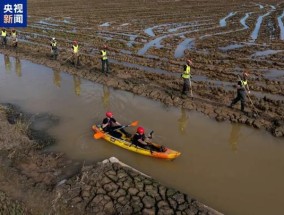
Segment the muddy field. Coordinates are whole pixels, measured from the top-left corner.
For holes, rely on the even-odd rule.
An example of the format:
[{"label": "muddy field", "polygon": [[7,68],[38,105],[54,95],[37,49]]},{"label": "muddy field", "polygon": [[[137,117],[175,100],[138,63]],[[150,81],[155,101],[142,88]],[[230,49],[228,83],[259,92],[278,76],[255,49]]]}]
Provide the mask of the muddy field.
[{"label": "muddy field", "polygon": [[[19,30],[19,46],[16,51],[8,47],[0,49],[2,53],[23,58],[100,83],[117,88],[133,92],[162,102],[168,105],[181,106],[187,109],[199,111],[218,121],[228,120],[260,128],[265,128],[274,135],[280,137],[284,135],[283,119],[284,97],[283,84],[284,80],[283,61],[283,51],[284,29],[282,20],[284,4],[277,1],[266,1],[262,3],[250,3],[244,0],[230,1],[152,1],[143,0],[135,1],[42,1],[31,1],[29,3],[29,13],[28,28]],[[238,77],[244,69],[250,71],[249,85],[252,92],[247,100],[246,108],[247,114],[240,112],[239,104],[232,109],[227,107],[236,95],[235,87]],[[187,58],[191,58],[194,64],[192,69],[193,83],[193,98],[187,98],[181,97],[182,82],[180,76],[184,62]],[[111,73],[107,77],[101,73],[101,65],[99,51],[103,44],[108,44]],[[76,69],[68,59],[71,54],[71,45],[73,40],[78,40],[80,48],[80,64]],[[49,55],[49,41],[51,37],[56,37],[60,51],[58,61],[50,60]]]}]

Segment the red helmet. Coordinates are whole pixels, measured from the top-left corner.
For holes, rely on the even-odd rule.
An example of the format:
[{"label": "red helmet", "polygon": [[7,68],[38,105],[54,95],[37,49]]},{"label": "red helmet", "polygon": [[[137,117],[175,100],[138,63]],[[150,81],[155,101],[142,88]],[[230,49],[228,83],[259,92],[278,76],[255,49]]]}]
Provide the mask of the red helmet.
[{"label": "red helmet", "polygon": [[79,43],[76,41],[72,41],[74,42],[72,43],[77,45]]},{"label": "red helmet", "polygon": [[137,133],[141,135],[144,134],[144,128],[142,127],[138,127],[137,129]]},{"label": "red helmet", "polygon": [[113,116],[113,113],[108,111],[107,113],[106,111],[106,116],[110,118]]},{"label": "red helmet", "polygon": [[189,59],[185,62],[189,65],[192,65],[192,61]]}]

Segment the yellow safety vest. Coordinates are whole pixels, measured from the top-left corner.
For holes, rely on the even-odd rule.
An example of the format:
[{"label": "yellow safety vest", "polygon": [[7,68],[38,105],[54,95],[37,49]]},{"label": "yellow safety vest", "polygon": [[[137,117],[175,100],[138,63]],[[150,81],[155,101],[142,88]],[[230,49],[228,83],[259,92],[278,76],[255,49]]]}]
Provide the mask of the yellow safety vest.
[{"label": "yellow safety vest", "polygon": [[2,30],[2,34],[1,35],[2,37],[6,37],[7,33],[7,32]]},{"label": "yellow safety vest", "polygon": [[51,42],[52,46],[52,47],[56,47],[57,46],[57,42]]},{"label": "yellow safety vest", "polygon": [[247,85],[248,81],[247,83],[247,80],[241,80],[241,84],[243,87]]},{"label": "yellow safety vest", "polygon": [[76,55],[77,52],[78,54],[79,48],[78,44],[77,46],[73,45],[73,51]]},{"label": "yellow safety vest", "polygon": [[16,32],[12,32],[12,37],[16,37]]},{"label": "yellow safety vest", "polygon": [[182,73],[182,78],[189,79],[190,77],[190,66],[188,65],[186,65],[186,70],[185,68],[183,75]]},{"label": "yellow safety vest", "polygon": [[107,52],[103,50],[101,50],[102,55],[101,53],[102,60],[107,60],[108,59],[107,56]]}]

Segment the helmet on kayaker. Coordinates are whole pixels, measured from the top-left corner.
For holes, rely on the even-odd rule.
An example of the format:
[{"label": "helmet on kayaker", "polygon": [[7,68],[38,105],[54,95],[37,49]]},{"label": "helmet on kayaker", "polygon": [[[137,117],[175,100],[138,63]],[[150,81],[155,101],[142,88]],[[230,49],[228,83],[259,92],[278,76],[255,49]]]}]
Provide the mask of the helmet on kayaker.
[{"label": "helmet on kayaker", "polygon": [[12,32],[15,32],[17,30],[13,29],[12,28]]},{"label": "helmet on kayaker", "polygon": [[77,41],[73,41],[73,44],[76,45],[79,43]]},{"label": "helmet on kayaker", "polygon": [[53,37],[52,39],[54,42],[55,38],[55,37]]},{"label": "helmet on kayaker", "polygon": [[242,74],[246,77],[250,76],[249,75],[248,71],[246,71]]},{"label": "helmet on kayaker", "polygon": [[108,111],[107,113],[106,111],[106,116],[110,118],[113,116],[113,113]]},{"label": "helmet on kayaker", "polygon": [[137,129],[137,133],[141,135],[144,134],[144,128],[142,127],[138,127]]}]

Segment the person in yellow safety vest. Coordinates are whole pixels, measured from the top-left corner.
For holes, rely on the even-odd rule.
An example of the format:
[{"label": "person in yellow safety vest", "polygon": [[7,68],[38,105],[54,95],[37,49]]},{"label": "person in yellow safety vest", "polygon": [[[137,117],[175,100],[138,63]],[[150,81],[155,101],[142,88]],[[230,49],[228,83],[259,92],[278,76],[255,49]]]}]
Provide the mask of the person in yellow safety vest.
[{"label": "person in yellow safety vest", "polygon": [[107,54],[107,50],[106,52],[107,48],[107,47],[108,46],[104,45],[101,50],[100,52],[101,56],[102,66],[102,73],[106,73],[105,74],[109,73],[109,64]]},{"label": "person in yellow safety vest", "polygon": [[58,53],[57,42],[55,38],[53,37],[50,43],[51,49],[51,57],[56,60],[58,55]]},{"label": "person in yellow safety vest", "polygon": [[75,66],[79,65],[78,64],[79,54],[79,46],[77,41],[74,41],[72,46],[73,52],[73,57],[74,61],[73,61]]},{"label": "person in yellow safety vest", "polygon": [[244,72],[242,76],[238,82],[237,89],[237,94],[236,98],[232,100],[231,104],[228,106],[231,108],[239,101],[241,101],[241,111],[244,113],[246,113],[244,109],[245,107],[246,92],[250,93],[250,90],[249,90],[247,78],[248,78],[248,72]]},{"label": "person in yellow safety vest", "polygon": [[187,96],[189,91],[190,81],[191,75],[190,71],[191,67],[189,66],[193,65],[192,61],[188,59],[186,62],[186,64],[184,66],[183,72],[181,76],[183,78],[184,82],[183,84],[182,95]]},{"label": "person in yellow safety vest", "polygon": [[7,32],[5,28],[2,28],[1,34],[2,40],[2,45],[5,46],[6,46],[7,42]]},{"label": "person in yellow safety vest", "polygon": [[16,48],[18,44],[17,33],[15,29],[12,29],[11,31],[11,35],[10,33],[12,40],[12,47]]}]

